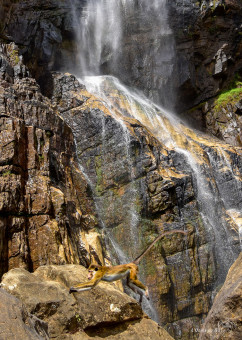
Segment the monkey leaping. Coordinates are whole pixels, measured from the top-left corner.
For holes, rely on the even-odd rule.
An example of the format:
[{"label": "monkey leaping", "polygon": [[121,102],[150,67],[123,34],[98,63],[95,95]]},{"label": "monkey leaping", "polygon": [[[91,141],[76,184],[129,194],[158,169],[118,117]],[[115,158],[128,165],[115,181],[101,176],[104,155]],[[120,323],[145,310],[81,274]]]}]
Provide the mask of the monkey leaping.
[{"label": "monkey leaping", "polygon": [[88,271],[88,278],[89,282],[78,284],[70,288],[69,293],[78,292],[89,290],[95,287],[101,280],[103,281],[112,282],[120,279],[127,278],[127,286],[140,296],[139,302],[142,303],[143,294],[148,300],[149,298],[148,287],[138,280],[137,276],[138,272],[138,265],[143,258],[149,251],[154,245],[157,242],[163,237],[170,234],[174,233],[178,233],[187,234],[187,232],[180,230],[175,230],[171,231],[164,232],[155,239],[141,254],[133,261],[127,264],[118,265],[114,266],[103,266],[96,264],[90,264]]}]

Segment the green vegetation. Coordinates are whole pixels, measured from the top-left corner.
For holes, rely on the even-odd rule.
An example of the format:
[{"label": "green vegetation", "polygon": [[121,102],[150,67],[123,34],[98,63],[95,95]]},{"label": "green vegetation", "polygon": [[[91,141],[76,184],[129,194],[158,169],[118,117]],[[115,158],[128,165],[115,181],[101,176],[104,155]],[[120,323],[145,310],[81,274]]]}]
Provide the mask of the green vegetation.
[{"label": "green vegetation", "polygon": [[11,175],[12,174],[10,170],[6,170],[8,171],[3,172],[2,176],[5,177],[7,177]]},{"label": "green vegetation", "polygon": [[201,109],[202,109],[202,108],[205,104],[207,102],[202,102],[197,105],[188,110],[188,113],[193,113],[198,110]]},{"label": "green vegetation", "polygon": [[89,168],[91,164],[91,158],[89,158],[86,163],[87,167]]},{"label": "green vegetation", "polygon": [[[230,103],[233,104],[239,100],[241,96],[242,99],[242,87],[238,87],[239,88],[234,88],[225,92],[222,92],[217,99],[215,103],[215,111],[217,111],[221,109],[223,107]],[[242,82],[241,85],[242,86]]]},{"label": "green vegetation", "polygon": [[234,79],[230,82],[226,90],[223,91],[217,98],[215,102],[215,108],[214,106],[215,111],[219,111],[222,107],[224,107],[228,104],[234,104],[242,98],[242,80],[240,75],[236,73]]},{"label": "green vegetation", "polygon": [[214,34],[219,31],[219,27],[217,26],[213,26],[209,27],[209,32],[210,34]]},{"label": "green vegetation", "polygon": [[242,87],[242,76],[240,74],[236,73],[235,74],[233,80],[230,82],[226,90],[230,90],[234,88]]},{"label": "green vegetation", "polygon": [[224,4],[219,3],[219,1],[217,0],[213,0],[213,6],[211,7],[212,13],[214,12],[217,7],[224,7],[222,8],[226,9],[226,5]]},{"label": "green vegetation", "polygon": [[18,51],[13,49],[14,50],[10,51],[10,59],[13,64],[16,65],[18,64],[20,60],[19,58]]},{"label": "green vegetation", "polygon": [[75,316],[78,323],[80,323],[82,320],[81,316],[78,314],[75,315]]},{"label": "green vegetation", "polygon": [[46,133],[46,136],[50,138],[51,137],[55,134],[50,130],[46,130],[45,135]]},{"label": "green vegetation", "polygon": [[157,275],[157,271],[155,263],[156,262],[150,261],[149,260],[148,265],[145,266],[146,275],[149,276],[155,277]]},{"label": "green vegetation", "polygon": [[[149,237],[150,236],[154,236],[156,237],[153,224],[152,220],[144,218],[142,218],[141,223],[141,235],[144,236],[144,235]],[[149,244],[149,239],[148,242]]]},{"label": "green vegetation", "polygon": [[40,162],[44,160],[44,155],[43,154],[39,154],[39,160]]}]

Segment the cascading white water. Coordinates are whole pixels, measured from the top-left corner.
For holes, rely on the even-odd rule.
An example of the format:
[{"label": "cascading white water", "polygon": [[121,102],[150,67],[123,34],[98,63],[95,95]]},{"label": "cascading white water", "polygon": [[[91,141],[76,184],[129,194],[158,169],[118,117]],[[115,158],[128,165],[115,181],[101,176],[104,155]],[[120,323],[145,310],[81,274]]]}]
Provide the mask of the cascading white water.
[{"label": "cascading white water", "polygon": [[[174,92],[172,88],[175,55],[174,40],[173,35],[168,23],[167,0],[89,0],[84,7],[81,17],[77,16],[76,8],[78,0],[72,0],[73,8],[73,16],[76,28],[77,50],[77,58],[76,71],[78,75],[99,75],[105,73],[116,75],[124,81],[139,87],[143,89],[147,96],[171,108],[174,101]],[[130,44],[132,44],[132,50],[128,49]],[[132,30],[137,33],[131,34]]]},{"label": "cascading white water", "polygon": [[[168,18],[166,4],[166,0],[150,0],[147,4],[147,1],[143,0],[136,1],[132,0],[92,0],[88,1],[82,13],[80,20],[77,16],[75,10],[78,0],[73,0],[73,17],[75,21],[76,29],[76,36],[78,43],[78,60],[76,72],[81,75],[97,75],[102,74],[107,68],[109,72],[119,75],[120,67],[124,58],[129,56],[125,55],[124,40],[129,34],[130,28],[134,23],[134,19],[138,16],[137,22],[139,27],[135,27],[138,32],[145,30],[149,31],[149,47],[143,50],[141,54],[137,53],[138,59],[134,61],[134,69],[132,72],[139,77],[139,68],[149,68],[149,72],[143,72],[149,75],[147,79],[143,79],[145,83],[154,83],[148,90],[150,96],[159,99],[158,92],[166,86],[173,70],[172,60],[174,53],[172,33],[167,24]],[[139,220],[135,205],[138,197],[138,193],[132,170],[132,164],[129,152],[130,147],[129,134],[126,127],[118,117],[117,118],[122,126],[128,163],[129,163],[131,185],[129,191],[130,202],[127,208],[127,216],[129,216],[130,234],[134,246],[137,243],[139,238],[137,233]],[[103,140],[103,146],[105,149],[105,127],[104,125],[102,130]],[[155,312],[148,313],[156,319]],[[168,97],[168,88],[166,88],[166,94],[163,99]],[[137,52],[139,52],[140,46],[137,40]],[[112,241],[113,236],[109,233],[109,237]],[[152,65],[149,63],[153,59]],[[151,310],[151,306],[146,306]]]},{"label": "cascading white water", "polygon": [[[130,158],[130,142],[127,128],[123,121],[124,116],[132,117],[138,120],[151,131],[154,136],[172,152],[176,152],[187,165],[187,172],[192,176],[201,213],[209,238],[215,238],[215,247],[216,257],[220,264],[218,271],[222,282],[229,267],[237,257],[233,251],[233,239],[228,232],[224,217],[231,215],[236,225],[236,217],[234,211],[241,211],[242,203],[239,196],[232,202],[226,191],[222,189],[221,181],[216,176],[217,168],[206,142],[206,136],[196,136],[196,143],[192,139],[193,132],[185,127],[178,118],[147,98],[141,93],[125,86],[114,76],[105,76],[101,75],[106,69],[111,74],[122,76],[122,59],[127,60],[124,41],[128,39],[135,45],[138,34],[130,39],[129,34],[130,26],[140,25],[135,28],[136,32],[148,27],[147,34],[151,43],[149,48],[142,50],[142,56],[135,57],[131,75],[145,80],[148,85],[145,92],[152,98],[157,99],[154,89],[159,90],[160,101],[167,104],[161,94],[161,89],[169,102],[171,98],[168,89],[164,90],[166,86],[171,88],[170,79],[173,71],[172,60],[174,56],[174,46],[171,31],[168,24],[167,0],[89,0],[85,7],[80,20],[74,15],[76,21],[78,48],[78,61],[77,73],[80,78],[80,82],[85,84],[88,90],[99,98],[109,110],[114,118],[120,125],[123,132],[122,141],[129,171],[130,187],[127,191],[129,195],[129,206],[125,206],[130,223],[131,240],[134,244],[138,236],[136,228],[139,222],[139,217],[134,207],[138,193],[132,172],[132,162]],[[121,262],[126,260],[126,256],[117,245],[112,231],[108,230],[107,235],[114,247],[118,248],[117,253]],[[107,154],[106,137],[108,131],[103,118],[102,127],[102,152]],[[241,191],[241,185],[233,171],[229,171],[238,193]],[[103,213],[100,204],[104,204],[104,200],[99,197],[98,206],[101,217]],[[224,144],[216,142],[218,144],[216,154],[220,154]],[[220,157],[223,166],[228,166],[226,157]],[[134,18],[136,11],[138,17],[134,24]],[[145,78],[146,73],[150,74]],[[73,0],[74,5],[77,0]],[[149,68],[149,72],[145,71]]]},{"label": "cascading white water", "polygon": [[[116,119],[121,121],[120,117],[125,116],[132,117],[140,121],[144,125],[148,127],[162,143],[169,147],[175,147],[174,141],[167,126],[172,125],[174,130],[178,135],[181,132],[178,125],[182,123],[180,119],[171,112],[164,109],[150,100],[142,94],[142,92],[127,87],[116,78],[112,76],[88,76],[90,77],[79,78],[80,82],[85,84],[89,92],[98,96],[113,113]],[[120,96],[113,97],[111,93],[117,91]],[[112,108],[115,108],[122,115],[117,115]]]},{"label": "cascading white water", "polygon": [[79,62],[78,66],[82,75],[95,74],[100,74],[100,68],[103,63],[111,58],[115,61],[122,36],[122,31],[121,8],[126,1],[106,0],[89,0],[85,8],[80,21],[79,22],[79,17],[76,21],[78,26],[77,34],[78,46],[78,56]]}]

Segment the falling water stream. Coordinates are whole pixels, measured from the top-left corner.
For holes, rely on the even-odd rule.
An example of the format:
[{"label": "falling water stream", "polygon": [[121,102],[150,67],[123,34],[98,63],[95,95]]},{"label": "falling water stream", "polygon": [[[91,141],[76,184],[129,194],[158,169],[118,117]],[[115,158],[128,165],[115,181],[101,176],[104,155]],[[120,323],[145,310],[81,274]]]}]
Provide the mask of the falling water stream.
[{"label": "falling water stream", "polygon": [[[72,0],[73,8],[73,16],[76,28],[77,52],[77,63],[76,68],[77,74],[84,76],[107,74],[111,74],[116,76],[122,80],[143,88],[147,96],[158,102],[162,102],[166,107],[173,107],[175,94],[173,88],[175,47],[172,31],[168,24],[168,20],[167,0],[89,0],[84,7],[81,17],[77,16],[76,6],[79,0]],[[132,44],[132,49],[126,48],[128,39],[128,45]],[[130,65],[130,58],[134,59]],[[130,34],[135,31],[135,35]]]},{"label": "falling water stream", "polygon": [[[131,117],[137,120],[143,125],[164,145],[172,152],[179,155],[176,165],[179,169],[179,162],[185,163],[187,167],[187,173],[191,175],[200,211],[210,239],[215,241],[213,245],[217,260],[220,264],[218,270],[218,283],[223,282],[228,269],[236,258],[236,233],[231,233],[231,226],[237,231],[241,227],[242,193],[242,185],[236,163],[230,166],[229,154],[233,152],[233,148],[222,142],[197,132],[185,126],[179,118],[156,103],[152,99],[162,103],[167,107],[173,107],[166,102],[171,101],[173,68],[172,63],[175,53],[172,32],[168,24],[167,0],[89,0],[84,7],[81,17],[77,17],[75,7],[77,0],[73,0],[73,16],[76,23],[76,37],[78,44],[78,66],[76,72],[81,83],[85,85],[88,91],[98,97],[121,126],[123,133],[123,143],[129,169],[130,185],[129,194],[130,200],[127,212],[130,222],[129,229],[130,237],[134,247],[139,239],[138,229],[139,221],[139,216],[135,207],[135,202],[138,196],[138,191],[132,171],[133,166],[130,154],[130,137],[127,127],[124,123],[125,117]],[[154,65],[149,79],[155,79],[155,86],[159,91],[145,91],[147,98],[142,92],[126,86],[116,76],[122,75],[122,61],[125,57],[124,41],[129,35],[130,26],[134,26],[133,19],[136,12],[138,17],[136,24],[141,26],[137,29],[147,29],[151,43],[150,51],[144,52],[141,59],[144,65]],[[112,245],[118,249],[117,253],[120,263],[128,258],[119,247],[110,230],[106,232]],[[218,165],[225,176],[230,176],[235,192],[232,199],[229,189],[225,187],[223,179],[218,171]],[[102,143],[105,150],[106,127],[103,119],[102,128]],[[102,208],[99,201],[98,211],[102,217]],[[107,71],[110,75],[102,75]],[[152,317],[156,319],[153,311]]]},{"label": "falling water stream", "polygon": [[233,201],[229,192],[223,186],[223,182],[219,176],[216,177],[218,162],[213,160],[212,150],[219,159],[220,166],[227,167],[228,160],[224,156],[225,150],[221,155],[221,150],[232,149],[227,145],[201,134],[196,135],[196,133],[185,126],[176,116],[150,101],[137,91],[129,89],[119,82],[119,80],[111,76],[98,76],[96,77],[86,77],[80,81],[85,83],[88,90],[102,100],[112,113],[114,117],[118,117],[117,112],[122,116],[132,117],[136,119],[149,129],[154,136],[168,148],[178,153],[185,161],[193,178],[193,182],[195,187],[200,210],[211,237],[215,237],[215,245],[217,258],[220,264],[220,271],[219,276],[222,282],[227,270],[236,258],[233,245],[234,241],[233,237],[229,233],[227,224],[224,220],[225,216],[230,214],[230,209],[241,211],[242,205],[241,182],[239,177],[229,168],[229,173],[236,189]]}]

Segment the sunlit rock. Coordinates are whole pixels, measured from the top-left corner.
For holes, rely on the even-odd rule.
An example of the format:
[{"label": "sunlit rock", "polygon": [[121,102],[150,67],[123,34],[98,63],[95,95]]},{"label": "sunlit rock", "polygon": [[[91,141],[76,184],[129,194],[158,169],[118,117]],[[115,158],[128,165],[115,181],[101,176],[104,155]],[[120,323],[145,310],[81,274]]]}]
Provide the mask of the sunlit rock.
[{"label": "sunlit rock", "polygon": [[[2,275],[8,268],[21,267],[31,270],[48,263],[62,264],[67,263],[88,263],[87,249],[82,241],[82,230],[92,229],[96,225],[95,216],[88,194],[88,185],[76,162],[75,147],[72,132],[54,110],[49,100],[41,95],[39,87],[34,79],[27,77],[28,73],[17,74],[13,71],[15,62],[24,69],[22,61],[18,58],[18,48],[13,44],[8,45],[1,45],[1,51],[0,55],[2,60],[0,77],[0,124],[1,128],[0,137],[0,196],[1,250],[0,255],[2,265],[0,271]],[[82,195],[82,203],[79,202],[79,195]]]},{"label": "sunlit rock", "polygon": [[75,265],[66,265],[62,266],[44,266],[40,267],[32,274],[23,269],[14,269],[3,275],[2,287],[7,291],[19,298],[25,305],[28,311],[32,313],[48,324],[48,330],[50,338],[61,339],[65,338],[70,339],[90,339],[94,336],[101,339],[104,334],[109,335],[113,334],[113,339],[126,339],[127,336],[133,339],[172,339],[165,330],[153,321],[144,316],[141,306],[133,299],[116,288],[113,284],[107,283],[101,283],[92,290],[80,293],[69,294],[69,289],[72,285],[87,281],[87,271],[84,267]]}]

